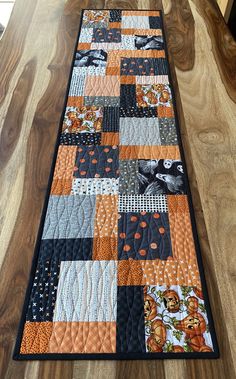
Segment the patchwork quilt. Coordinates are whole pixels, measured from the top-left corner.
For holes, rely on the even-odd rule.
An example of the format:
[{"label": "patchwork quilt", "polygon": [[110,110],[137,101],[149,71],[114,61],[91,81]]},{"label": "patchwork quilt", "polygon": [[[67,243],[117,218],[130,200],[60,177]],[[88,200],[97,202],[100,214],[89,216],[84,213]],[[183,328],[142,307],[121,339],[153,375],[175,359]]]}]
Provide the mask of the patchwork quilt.
[{"label": "patchwork quilt", "polygon": [[175,106],[173,88],[170,75],[161,12],[155,11],[117,10],[84,10],[72,66],[63,118],[56,147],[55,164],[43,215],[43,225],[39,232],[30,281],[27,293],[14,354],[14,359],[128,359],[217,357],[218,349],[206,290],[193,213]]}]

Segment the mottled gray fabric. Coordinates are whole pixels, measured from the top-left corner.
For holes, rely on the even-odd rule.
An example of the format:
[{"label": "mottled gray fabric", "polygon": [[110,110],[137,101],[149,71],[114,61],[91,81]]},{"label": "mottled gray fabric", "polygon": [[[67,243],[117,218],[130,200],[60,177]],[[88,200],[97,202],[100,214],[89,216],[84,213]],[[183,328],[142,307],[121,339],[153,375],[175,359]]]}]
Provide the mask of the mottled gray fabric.
[{"label": "mottled gray fabric", "polygon": [[120,97],[104,96],[85,96],[84,98],[84,102],[85,106],[91,105],[100,106],[119,106],[120,104]]},{"label": "mottled gray fabric", "polygon": [[128,118],[120,118],[120,145],[140,145],[144,146],[147,145],[151,146],[156,145],[160,145],[161,143],[159,132],[158,122],[158,118],[138,118],[132,117]]},{"label": "mottled gray fabric", "polygon": [[96,196],[92,195],[88,196],[82,195],[78,196],[50,196],[44,227],[42,239],[76,238],[92,238],[94,233],[94,224],[95,210]]},{"label": "mottled gray fabric", "polygon": [[175,125],[175,121],[174,119],[164,118],[160,118],[159,121],[159,129],[160,133],[161,145],[178,145],[177,134]]},{"label": "mottled gray fabric", "polygon": [[120,160],[119,167],[120,171],[119,186],[119,192],[120,194],[129,195],[138,194],[139,192],[139,187],[137,178],[138,170],[138,161],[136,160]]}]

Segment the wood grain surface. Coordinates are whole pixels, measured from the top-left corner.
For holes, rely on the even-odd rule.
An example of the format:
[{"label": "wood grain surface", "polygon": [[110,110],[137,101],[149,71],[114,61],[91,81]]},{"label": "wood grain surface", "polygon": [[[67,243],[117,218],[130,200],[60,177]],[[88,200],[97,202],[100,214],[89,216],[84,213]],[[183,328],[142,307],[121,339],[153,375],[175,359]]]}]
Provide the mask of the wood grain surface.
[{"label": "wood grain surface", "polygon": [[[235,246],[236,238],[236,81],[236,46],[214,0],[131,0],[121,1],[37,0],[16,0],[11,18],[0,44],[0,251],[0,379],[35,379],[40,378],[73,379],[161,378],[174,379],[236,379],[236,307],[235,294],[236,272]],[[59,121],[61,115],[71,62],[82,8],[106,8],[163,9],[165,14],[165,24],[183,143],[186,157],[207,283],[221,356],[219,360],[94,361],[45,361],[17,362],[12,360],[12,353],[31,265],[32,257],[44,201]]]}]

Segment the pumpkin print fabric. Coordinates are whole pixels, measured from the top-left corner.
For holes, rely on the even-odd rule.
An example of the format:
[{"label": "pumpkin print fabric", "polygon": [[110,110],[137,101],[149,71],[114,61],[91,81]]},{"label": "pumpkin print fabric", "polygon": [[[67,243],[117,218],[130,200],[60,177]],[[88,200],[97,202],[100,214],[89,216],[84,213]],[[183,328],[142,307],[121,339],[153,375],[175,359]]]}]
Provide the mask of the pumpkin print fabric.
[{"label": "pumpkin print fabric", "polygon": [[181,152],[173,89],[169,72],[161,12],[145,10],[116,10],[84,10],[72,66],[65,107],[60,128],[53,176],[48,189],[49,194],[36,247],[34,264],[24,307],[14,354],[14,359],[137,359],[178,358],[215,358],[219,354],[206,289],[204,284],[200,254],[197,243],[184,160]]}]

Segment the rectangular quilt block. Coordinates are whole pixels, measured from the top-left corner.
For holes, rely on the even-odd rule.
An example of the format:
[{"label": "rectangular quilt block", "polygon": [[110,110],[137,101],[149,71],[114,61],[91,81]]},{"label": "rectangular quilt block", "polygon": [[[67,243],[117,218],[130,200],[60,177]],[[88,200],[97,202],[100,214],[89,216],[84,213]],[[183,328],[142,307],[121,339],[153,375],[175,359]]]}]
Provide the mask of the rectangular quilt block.
[{"label": "rectangular quilt block", "polygon": [[161,10],[114,10],[84,10],[72,64],[67,96],[55,152],[55,162],[37,242],[31,277],[26,297],[14,354],[14,359],[139,359],[178,358],[218,358],[218,349],[205,281],[194,219],[193,211],[175,104],[174,91],[170,73]]}]

